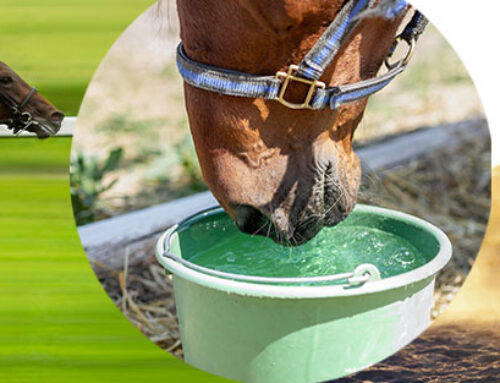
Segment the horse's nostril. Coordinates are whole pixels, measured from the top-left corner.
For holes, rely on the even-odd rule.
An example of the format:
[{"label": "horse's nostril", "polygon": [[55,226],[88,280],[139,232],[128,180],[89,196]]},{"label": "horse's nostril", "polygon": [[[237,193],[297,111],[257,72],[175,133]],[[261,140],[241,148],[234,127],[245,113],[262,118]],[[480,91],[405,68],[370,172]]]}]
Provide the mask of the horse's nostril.
[{"label": "horse's nostril", "polygon": [[250,234],[264,234],[267,229],[270,222],[268,218],[257,209],[251,206],[245,205],[241,205],[234,208],[234,219],[236,224],[241,231]]},{"label": "horse's nostril", "polygon": [[62,122],[64,118],[64,114],[61,112],[58,111],[51,113],[50,118],[52,122],[56,123],[60,123]]}]

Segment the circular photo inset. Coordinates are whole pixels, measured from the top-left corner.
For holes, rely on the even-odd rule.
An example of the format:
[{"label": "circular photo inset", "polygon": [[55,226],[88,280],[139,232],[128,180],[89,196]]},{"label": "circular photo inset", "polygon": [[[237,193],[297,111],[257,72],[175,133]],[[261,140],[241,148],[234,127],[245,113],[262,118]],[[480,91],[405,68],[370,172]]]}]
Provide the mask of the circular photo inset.
[{"label": "circular photo inset", "polygon": [[242,1],[238,2],[163,0],[146,11],[122,35],[99,66],[81,107],[73,143],[71,169],[71,197],[81,239],[93,269],[113,302],[134,325],[159,346],[193,366],[216,375],[240,381],[302,383],[335,379],[350,375],[348,382],[365,381],[356,373],[398,352],[414,352],[384,365],[408,370],[418,360],[419,350],[399,351],[422,333],[451,302],[472,267],[486,230],[491,198],[490,137],[481,104],[468,73],[450,45],[417,9],[401,0],[293,2]]}]

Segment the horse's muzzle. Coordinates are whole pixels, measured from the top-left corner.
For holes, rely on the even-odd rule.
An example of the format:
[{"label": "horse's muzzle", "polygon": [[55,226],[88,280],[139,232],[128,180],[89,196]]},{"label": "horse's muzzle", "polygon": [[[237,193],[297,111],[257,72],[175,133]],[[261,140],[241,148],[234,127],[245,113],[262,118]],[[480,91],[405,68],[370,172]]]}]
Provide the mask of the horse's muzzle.
[{"label": "horse's muzzle", "polygon": [[305,243],[314,238],[319,231],[325,226],[333,226],[346,218],[351,211],[354,204],[342,197],[342,195],[325,189],[324,195],[322,197],[325,202],[321,208],[317,208],[310,204],[297,211],[285,211],[281,209],[263,213],[261,209],[246,205],[242,205],[234,208],[233,213],[234,220],[239,229],[247,234],[265,236],[284,246],[297,246]]},{"label": "horse's muzzle", "polygon": [[235,207],[234,212],[234,219],[236,224],[241,231],[251,235],[258,235],[268,237],[285,246],[294,246],[302,244],[315,235],[317,231],[311,235],[308,239],[304,236],[298,230],[288,223],[285,217],[273,213],[273,220],[267,215],[263,213],[259,209],[246,205]]}]

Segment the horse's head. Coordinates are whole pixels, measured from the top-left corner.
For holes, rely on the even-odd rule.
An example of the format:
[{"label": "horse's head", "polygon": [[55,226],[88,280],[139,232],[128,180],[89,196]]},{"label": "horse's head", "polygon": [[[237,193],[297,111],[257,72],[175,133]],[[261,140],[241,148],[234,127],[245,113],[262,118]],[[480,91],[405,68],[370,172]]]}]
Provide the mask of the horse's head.
[{"label": "horse's head", "polygon": [[0,61],[0,123],[5,123],[12,127],[22,129],[25,125],[27,130],[34,133],[40,138],[45,138],[56,133],[60,128],[65,115],[38,93],[10,68],[4,63]]},{"label": "horse's head", "polygon": [[[205,180],[216,198],[235,221],[241,230],[253,234],[266,235],[284,244],[295,245],[311,239],[324,226],[332,226],[344,219],[354,207],[361,174],[359,161],[351,146],[353,134],[361,119],[366,105],[366,99],[342,107],[337,110],[292,110],[276,101],[222,95],[185,84],[187,109],[192,133]],[[181,24],[181,37],[189,58],[214,66],[255,74],[268,74],[286,70],[290,64],[298,63],[309,50],[342,7],[344,0],[306,1],[281,1],[275,2],[244,0],[231,2],[178,0],[178,7]],[[347,84],[374,77],[382,64],[389,50],[402,17],[391,20],[376,17],[363,20],[342,47],[321,78],[327,85]],[[296,82],[291,82],[285,97],[292,102],[302,102],[309,87]]]}]

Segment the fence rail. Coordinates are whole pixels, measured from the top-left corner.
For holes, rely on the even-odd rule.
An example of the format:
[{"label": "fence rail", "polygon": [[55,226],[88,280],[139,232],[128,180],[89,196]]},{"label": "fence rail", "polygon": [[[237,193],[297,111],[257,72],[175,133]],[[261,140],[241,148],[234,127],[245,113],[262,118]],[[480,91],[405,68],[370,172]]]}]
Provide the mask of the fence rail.
[{"label": "fence rail", "polygon": [[[74,135],[75,128],[76,124],[76,117],[65,117],[62,124],[61,128],[55,136],[62,137],[70,137]],[[35,133],[26,132],[22,132],[19,136],[15,136],[5,125],[0,125],[0,137],[35,137]]]}]

